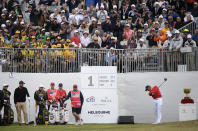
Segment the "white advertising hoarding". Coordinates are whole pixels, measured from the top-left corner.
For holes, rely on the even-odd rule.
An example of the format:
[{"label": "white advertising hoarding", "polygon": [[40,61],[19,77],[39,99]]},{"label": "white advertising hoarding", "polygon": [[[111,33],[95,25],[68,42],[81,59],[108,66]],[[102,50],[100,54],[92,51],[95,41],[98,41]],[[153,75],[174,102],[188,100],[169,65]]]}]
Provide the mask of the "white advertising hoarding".
[{"label": "white advertising hoarding", "polygon": [[117,123],[118,113],[118,106],[117,85],[117,68],[112,66],[113,67],[107,67],[99,66],[90,67],[86,66],[81,68],[81,89],[84,96],[84,103],[82,111],[82,118],[84,118],[84,122],[87,123]]}]

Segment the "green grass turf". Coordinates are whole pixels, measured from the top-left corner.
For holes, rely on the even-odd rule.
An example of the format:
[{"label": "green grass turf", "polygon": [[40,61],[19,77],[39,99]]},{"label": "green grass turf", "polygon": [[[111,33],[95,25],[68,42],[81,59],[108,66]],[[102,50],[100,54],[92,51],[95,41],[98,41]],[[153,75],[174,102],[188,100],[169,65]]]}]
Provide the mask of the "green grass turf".
[{"label": "green grass turf", "polygon": [[164,123],[156,125],[148,124],[133,124],[135,125],[129,124],[89,124],[74,126],[76,125],[47,125],[49,126],[44,125],[40,125],[35,127],[32,125],[25,125],[19,126],[18,124],[14,124],[9,126],[0,126],[0,131],[198,131],[198,121],[189,121],[187,122],[180,122],[168,123]]}]

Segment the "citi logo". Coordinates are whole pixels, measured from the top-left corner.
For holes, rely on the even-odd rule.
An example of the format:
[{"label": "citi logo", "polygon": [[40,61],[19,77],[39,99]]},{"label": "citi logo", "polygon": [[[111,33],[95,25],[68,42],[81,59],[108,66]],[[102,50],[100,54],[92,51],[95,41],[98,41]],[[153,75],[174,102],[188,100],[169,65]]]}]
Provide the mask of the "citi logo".
[{"label": "citi logo", "polygon": [[90,97],[85,100],[88,102],[95,102],[95,97],[93,96]]}]

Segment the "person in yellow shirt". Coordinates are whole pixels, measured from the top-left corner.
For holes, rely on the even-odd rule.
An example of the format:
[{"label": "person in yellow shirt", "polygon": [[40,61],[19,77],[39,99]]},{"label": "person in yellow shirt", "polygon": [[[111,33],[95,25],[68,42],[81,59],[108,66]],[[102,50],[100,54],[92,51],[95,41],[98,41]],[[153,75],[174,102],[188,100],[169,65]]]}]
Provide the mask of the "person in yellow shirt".
[{"label": "person in yellow shirt", "polygon": [[24,41],[26,40],[27,36],[25,31],[24,31],[22,32],[21,33],[21,40]]},{"label": "person in yellow shirt", "polygon": [[168,21],[165,21],[164,23],[165,27],[161,30],[164,32],[165,35],[167,31],[170,31],[169,25]]},{"label": "person in yellow shirt", "polygon": [[56,48],[57,46],[56,45],[52,45],[51,47],[50,56],[50,70],[51,72],[55,72],[55,66],[57,59]]},{"label": "person in yellow shirt", "polygon": [[[31,36],[31,42],[30,40],[31,48],[36,48],[37,47],[36,36]],[[33,45],[35,46],[32,46]]]},{"label": "person in yellow shirt", "polygon": [[68,49],[69,47],[70,42],[71,43],[70,39],[67,39],[64,45],[64,49]]}]

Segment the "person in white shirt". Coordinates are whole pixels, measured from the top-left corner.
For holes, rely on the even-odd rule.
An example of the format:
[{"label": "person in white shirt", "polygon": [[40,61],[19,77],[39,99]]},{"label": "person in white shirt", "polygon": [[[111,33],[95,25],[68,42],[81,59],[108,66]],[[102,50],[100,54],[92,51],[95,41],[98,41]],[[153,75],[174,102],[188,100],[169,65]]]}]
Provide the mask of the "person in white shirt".
[{"label": "person in white shirt", "polygon": [[138,65],[140,68],[144,68],[145,66],[145,58],[146,58],[148,54],[146,49],[147,49],[146,45],[144,43],[144,39],[142,38],[140,39],[139,40],[139,44],[138,42],[137,46],[136,50],[137,48],[137,53]]},{"label": "person in white shirt", "polygon": [[[187,69],[188,71],[192,71],[195,70],[195,59],[194,61],[195,57],[195,54],[192,52],[187,52],[189,53],[185,53],[188,57],[186,59]],[[192,41],[192,35],[190,34],[187,35],[187,40],[184,44],[184,47],[189,47],[194,48],[198,47],[196,45],[196,43],[193,39]]]},{"label": "person in white shirt", "polygon": [[105,18],[109,15],[108,14],[106,10],[104,10],[104,6],[102,5],[101,5],[101,10],[97,11],[97,16],[98,20],[102,23],[107,19]]},{"label": "person in white shirt", "polygon": [[172,40],[172,34],[170,33],[167,34],[167,39],[164,43],[162,48],[165,49],[170,49],[170,45],[171,46],[173,41]]},{"label": "person in white shirt", "polygon": [[89,36],[89,32],[88,31],[84,31],[83,36],[82,35],[80,39],[81,41],[82,48],[86,48],[87,46],[91,41],[90,37]]},{"label": "person in white shirt", "polygon": [[197,47],[196,44],[197,43],[193,40],[192,39],[192,35],[190,34],[187,35],[187,40],[184,44],[184,47]]},{"label": "person in white shirt", "polygon": [[69,16],[68,20],[70,24],[76,24],[76,19],[75,18],[76,14],[76,10],[74,9],[72,9],[72,12]]},{"label": "person in white shirt", "polygon": [[54,16],[52,17],[57,18],[58,23],[61,23],[62,21],[60,13],[59,15],[60,10],[59,9],[55,9],[54,13],[51,14],[50,17]]},{"label": "person in white shirt", "polygon": [[183,39],[180,35],[180,33],[177,29],[175,32],[175,37],[173,39],[173,44],[170,46],[170,50],[178,50],[182,47],[183,41]]}]

